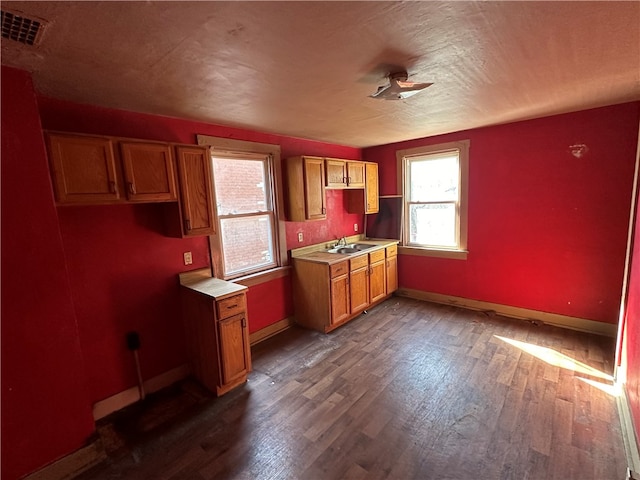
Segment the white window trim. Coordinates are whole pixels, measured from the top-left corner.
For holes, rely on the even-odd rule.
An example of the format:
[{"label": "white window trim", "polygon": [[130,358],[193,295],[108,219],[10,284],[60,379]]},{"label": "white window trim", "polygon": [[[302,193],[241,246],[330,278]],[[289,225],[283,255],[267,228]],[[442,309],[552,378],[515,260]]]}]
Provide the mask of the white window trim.
[{"label": "white window trim", "polygon": [[[288,259],[286,247],[286,238],[284,209],[281,180],[282,176],[281,159],[281,150],[280,145],[268,144],[202,135],[197,135],[197,145],[208,145],[213,153],[236,155],[240,153],[271,155],[273,174],[272,184],[274,215],[275,222],[273,233],[275,238],[274,253],[275,266],[263,270],[244,273],[239,276],[231,276],[226,278],[238,282],[247,277],[265,276],[270,279],[272,271],[288,265]],[[224,267],[221,240],[219,236],[220,228],[218,227],[216,234],[209,237],[212,264],[215,277],[224,278]],[[214,191],[215,197],[215,185],[213,185]]]},{"label": "white window trim", "polygon": [[[400,150],[396,151],[398,191],[402,192],[403,202],[403,213],[401,223],[401,242],[399,248],[399,253],[412,255],[458,259],[466,259],[468,254],[467,246],[468,224],[468,172],[470,140],[444,143]],[[460,195],[457,225],[459,240],[459,248],[407,246],[407,227],[404,213],[405,209],[407,188],[405,175],[406,159],[412,157],[442,153],[457,150],[459,154],[460,182]]]}]

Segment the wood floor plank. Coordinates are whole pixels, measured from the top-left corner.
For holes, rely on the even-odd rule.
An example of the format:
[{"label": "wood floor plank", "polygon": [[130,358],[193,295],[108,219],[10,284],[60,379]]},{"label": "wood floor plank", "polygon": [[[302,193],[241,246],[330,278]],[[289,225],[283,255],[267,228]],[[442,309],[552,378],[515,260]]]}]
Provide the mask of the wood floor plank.
[{"label": "wood floor plank", "polygon": [[[80,476],[79,480],[136,479],[170,480],[291,479],[320,480],[365,479],[370,480],[441,479],[623,479],[626,465],[614,396],[582,379],[608,384],[613,367],[614,343],[610,339],[499,316],[492,312],[476,312],[394,296],[330,334],[292,328],[253,347],[253,370],[247,384],[218,399],[203,391],[187,401],[190,406],[150,431],[135,431],[141,409],[105,420],[104,432],[116,432],[123,447],[106,462]],[[599,371],[585,373],[566,367],[575,360]],[[193,395],[199,387],[186,381],[178,395]],[[566,362],[558,364],[546,357],[564,358]],[[151,394],[143,406],[157,400]]]}]

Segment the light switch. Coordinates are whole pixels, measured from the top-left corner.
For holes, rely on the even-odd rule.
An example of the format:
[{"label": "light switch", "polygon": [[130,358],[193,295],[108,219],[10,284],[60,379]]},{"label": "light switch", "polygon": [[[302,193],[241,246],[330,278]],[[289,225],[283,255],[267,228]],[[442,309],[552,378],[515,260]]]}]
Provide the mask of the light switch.
[{"label": "light switch", "polygon": [[358,223],[354,224],[354,232],[358,232],[358,224],[356,224]]},{"label": "light switch", "polygon": [[298,234],[298,242],[303,242],[303,234],[304,233],[300,232]]},{"label": "light switch", "polygon": [[192,263],[192,252],[188,251],[190,252],[184,252],[183,257],[184,255],[184,265],[191,265]]}]

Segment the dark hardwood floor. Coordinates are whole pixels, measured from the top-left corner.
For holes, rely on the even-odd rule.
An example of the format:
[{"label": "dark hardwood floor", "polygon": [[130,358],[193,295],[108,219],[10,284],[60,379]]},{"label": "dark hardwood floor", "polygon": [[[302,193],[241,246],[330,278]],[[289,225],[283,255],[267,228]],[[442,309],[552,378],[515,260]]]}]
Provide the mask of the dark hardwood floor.
[{"label": "dark hardwood floor", "polygon": [[483,313],[394,297],[329,335],[295,328],[257,345],[253,351],[253,370],[248,383],[217,400],[189,381],[111,417],[99,427],[112,454],[107,462],[82,475],[81,479],[452,479],[624,479],[626,464],[615,398],[604,390],[611,386],[615,340]]}]

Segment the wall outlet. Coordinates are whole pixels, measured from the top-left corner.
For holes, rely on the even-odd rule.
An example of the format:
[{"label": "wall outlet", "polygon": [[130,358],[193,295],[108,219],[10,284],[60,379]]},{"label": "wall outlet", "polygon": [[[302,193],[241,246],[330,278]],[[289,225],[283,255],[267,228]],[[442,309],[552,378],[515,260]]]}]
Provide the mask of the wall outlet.
[{"label": "wall outlet", "polygon": [[184,265],[191,265],[192,263],[192,252],[188,251],[190,252],[184,252],[183,256],[184,258]]},{"label": "wall outlet", "polygon": [[354,232],[358,232],[358,224],[356,224],[358,223],[354,224]]},{"label": "wall outlet", "polygon": [[298,242],[303,242],[303,234],[304,233],[300,232],[298,234]]}]

